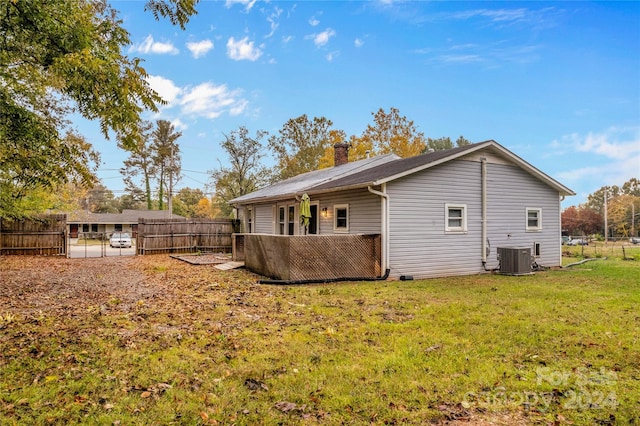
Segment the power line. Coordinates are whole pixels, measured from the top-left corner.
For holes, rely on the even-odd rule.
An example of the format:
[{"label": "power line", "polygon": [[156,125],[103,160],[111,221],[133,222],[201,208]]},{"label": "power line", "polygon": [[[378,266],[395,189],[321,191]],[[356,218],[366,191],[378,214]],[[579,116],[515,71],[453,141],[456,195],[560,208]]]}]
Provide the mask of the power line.
[{"label": "power line", "polygon": [[192,173],[207,174],[207,175],[210,173],[206,172],[196,171],[192,170],[182,169],[182,171],[190,172]]}]

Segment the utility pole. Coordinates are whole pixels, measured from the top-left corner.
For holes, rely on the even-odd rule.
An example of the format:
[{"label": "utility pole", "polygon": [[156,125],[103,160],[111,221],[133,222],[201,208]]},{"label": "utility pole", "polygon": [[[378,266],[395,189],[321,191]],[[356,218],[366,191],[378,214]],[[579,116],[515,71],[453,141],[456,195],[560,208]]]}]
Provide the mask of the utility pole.
[{"label": "utility pole", "polygon": [[605,245],[608,241],[608,218],[607,213],[608,215],[607,200],[607,189],[605,186],[604,191],[604,234]]},{"label": "utility pole", "polygon": [[170,152],[169,167],[169,194],[168,203],[169,215],[169,219],[172,219],[172,201],[173,181],[174,163],[173,159],[174,153],[174,146],[172,142],[171,145]]}]

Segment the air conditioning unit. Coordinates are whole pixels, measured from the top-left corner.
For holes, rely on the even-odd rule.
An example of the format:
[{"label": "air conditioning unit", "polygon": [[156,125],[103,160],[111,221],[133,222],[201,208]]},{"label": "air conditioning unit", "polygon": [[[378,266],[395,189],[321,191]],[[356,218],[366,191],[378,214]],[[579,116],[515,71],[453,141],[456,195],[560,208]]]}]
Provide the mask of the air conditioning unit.
[{"label": "air conditioning unit", "polygon": [[502,247],[497,247],[497,256],[500,267],[500,273],[512,275],[523,275],[532,273],[531,262],[531,248],[527,247],[514,248]]}]

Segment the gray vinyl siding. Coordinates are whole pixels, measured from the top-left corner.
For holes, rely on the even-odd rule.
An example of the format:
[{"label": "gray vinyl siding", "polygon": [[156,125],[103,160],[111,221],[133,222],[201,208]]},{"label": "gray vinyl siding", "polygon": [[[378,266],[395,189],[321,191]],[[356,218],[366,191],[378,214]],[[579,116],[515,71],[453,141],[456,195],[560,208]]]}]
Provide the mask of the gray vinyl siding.
[{"label": "gray vinyl siding", "polygon": [[[533,178],[519,168],[503,165],[489,165],[487,189],[488,205],[488,235],[491,245],[491,254],[488,259],[493,267],[497,265],[496,255],[498,247],[531,247],[533,252],[533,242],[541,243],[541,256],[536,259],[537,263],[544,266],[559,266],[561,262],[561,241],[560,202],[559,193],[542,182]],[[526,230],[526,208],[541,208],[542,230],[530,232]]]},{"label": "gray vinyl siding", "polygon": [[[349,234],[381,234],[381,210],[380,197],[370,193],[365,189],[338,192],[311,198],[312,203],[318,202],[319,222],[319,234],[334,234],[334,217],[333,210],[335,205],[348,204],[348,210]],[[278,232],[274,228],[274,222],[277,218],[277,207],[281,206],[286,207],[295,203],[295,210],[296,218],[299,213],[299,202],[290,200],[278,203],[253,206],[254,214],[254,220],[253,229],[255,233],[273,234]],[[321,212],[323,208],[327,208],[328,214],[326,218],[322,217]],[[301,231],[297,221],[295,228],[296,235]],[[276,210],[274,218],[274,206]]]},{"label": "gray vinyl siding", "polygon": [[[389,264],[391,276],[410,275],[416,278],[472,274],[484,272],[482,265],[481,190],[481,162],[457,160],[387,183],[387,192],[390,197],[390,219]],[[507,165],[488,163],[487,168],[487,211],[488,223],[487,234],[491,247],[491,252],[487,258],[489,267],[496,267],[496,247],[532,246],[534,242],[541,242],[542,256],[538,261],[541,265],[550,266],[560,264],[559,223],[559,200],[558,193],[519,168]],[[446,203],[466,206],[467,231],[463,233],[450,233],[445,231],[445,207]],[[526,232],[526,207],[542,209],[543,231],[534,233]]]},{"label": "gray vinyl siding", "polygon": [[320,217],[320,234],[334,234],[334,220],[333,209],[335,205],[348,204],[348,214],[349,234],[381,234],[381,206],[380,197],[371,193],[366,188],[357,190],[338,192],[331,194],[323,195],[320,199],[320,211],[326,207],[329,213],[327,218]]}]

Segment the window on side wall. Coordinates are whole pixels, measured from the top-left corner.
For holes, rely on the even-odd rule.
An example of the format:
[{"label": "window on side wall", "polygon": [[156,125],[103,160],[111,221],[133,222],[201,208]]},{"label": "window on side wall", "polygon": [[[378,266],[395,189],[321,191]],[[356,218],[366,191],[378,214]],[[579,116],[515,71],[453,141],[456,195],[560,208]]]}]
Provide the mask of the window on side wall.
[{"label": "window on side wall", "polygon": [[246,213],[247,211],[247,226],[246,233],[252,233],[252,225],[253,209],[251,208],[247,208]]},{"label": "window on side wall", "polygon": [[540,257],[541,255],[541,243],[537,242],[534,242],[533,245],[533,256],[536,257]]},{"label": "window on side wall", "polygon": [[526,231],[533,232],[542,230],[542,213],[540,208],[529,208],[529,206],[526,210]]},{"label": "window on side wall", "polygon": [[120,232],[122,232],[122,224],[115,224],[114,227],[115,231]]},{"label": "window on side wall", "polygon": [[467,220],[466,205],[460,204],[451,204],[447,203],[445,206],[445,231],[453,233],[458,232],[467,232]]},{"label": "window on side wall", "polygon": [[278,215],[279,231],[279,235],[285,235],[285,207],[279,207],[278,210],[279,211]]},{"label": "window on side wall", "polygon": [[295,213],[295,206],[291,205],[292,206],[288,206],[288,217],[287,228],[288,226],[287,233],[289,235],[294,235],[295,229],[296,218]]},{"label": "window on side wall", "polygon": [[343,204],[339,205],[334,205],[334,232],[349,232],[349,208],[348,204]]}]

